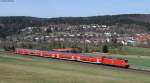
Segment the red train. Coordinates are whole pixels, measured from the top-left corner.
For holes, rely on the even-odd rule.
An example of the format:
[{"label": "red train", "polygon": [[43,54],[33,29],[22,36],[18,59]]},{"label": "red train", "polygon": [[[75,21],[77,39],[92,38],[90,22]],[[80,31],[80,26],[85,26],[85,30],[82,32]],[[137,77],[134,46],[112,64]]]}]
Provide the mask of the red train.
[{"label": "red train", "polygon": [[102,56],[93,56],[86,54],[81,54],[65,53],[61,52],[49,51],[51,52],[47,51],[34,50],[24,49],[18,49],[14,51],[16,52],[15,53],[27,55],[39,56],[52,58],[61,59],[76,61],[78,61],[92,63],[107,65],[117,66],[118,67],[127,68],[129,67],[128,60],[120,59],[114,59]]}]

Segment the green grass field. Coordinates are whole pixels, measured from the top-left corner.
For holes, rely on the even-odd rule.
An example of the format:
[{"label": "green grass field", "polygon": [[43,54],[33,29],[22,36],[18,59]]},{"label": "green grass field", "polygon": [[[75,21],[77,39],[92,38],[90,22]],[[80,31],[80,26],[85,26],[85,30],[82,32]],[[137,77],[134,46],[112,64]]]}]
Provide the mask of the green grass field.
[{"label": "green grass field", "polygon": [[130,66],[132,68],[144,70],[149,70],[150,72],[150,57],[146,56],[134,56],[128,55],[124,56],[120,55],[114,55],[116,56],[112,55],[112,57],[119,57],[126,58],[127,59]]},{"label": "green grass field", "polygon": [[10,56],[9,56],[5,54],[0,54],[0,83],[150,83],[150,78],[149,80],[150,75],[145,73],[133,72],[129,71],[125,69],[124,71],[108,69],[106,68],[107,69],[98,66],[98,65],[93,66],[93,64],[89,64],[85,65],[86,64],[81,64],[78,62],[72,62],[56,61],[52,59],[46,60],[33,59],[29,57],[15,56],[14,55]]},{"label": "green grass field", "polygon": [[134,56],[132,55],[141,56],[149,56],[150,58],[150,48],[146,48],[134,47],[124,47],[122,48],[123,52],[120,51],[114,52],[114,50],[119,50],[117,49],[110,49],[110,53],[115,54],[128,55],[130,55]]},{"label": "green grass field", "polygon": [[128,61],[129,59],[129,63],[133,69],[134,68],[145,70],[150,70],[150,48],[145,48],[131,47],[124,47],[122,50],[124,51],[119,51],[115,52],[117,51],[114,52],[113,50],[119,50],[117,49],[110,49],[110,53],[111,53],[113,57],[125,57]]}]

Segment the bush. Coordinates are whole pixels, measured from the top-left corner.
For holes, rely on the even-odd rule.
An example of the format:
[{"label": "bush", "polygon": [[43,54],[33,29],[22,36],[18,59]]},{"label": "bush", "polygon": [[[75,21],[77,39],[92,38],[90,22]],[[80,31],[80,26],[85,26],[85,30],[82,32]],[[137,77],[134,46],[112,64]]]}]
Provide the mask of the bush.
[{"label": "bush", "polygon": [[108,46],[105,44],[102,48],[103,53],[108,53]]}]

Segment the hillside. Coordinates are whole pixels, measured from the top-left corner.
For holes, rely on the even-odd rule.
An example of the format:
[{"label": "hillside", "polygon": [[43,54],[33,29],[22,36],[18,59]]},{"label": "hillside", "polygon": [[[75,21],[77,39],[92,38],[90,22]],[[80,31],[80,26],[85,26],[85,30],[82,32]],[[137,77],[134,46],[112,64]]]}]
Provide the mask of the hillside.
[{"label": "hillside", "polygon": [[7,36],[19,33],[20,29],[22,29],[29,26],[39,26],[46,25],[44,24],[46,19],[44,18],[38,18],[32,17],[18,16],[11,16],[9,17],[0,17],[0,30],[1,34],[0,32],[1,37],[5,38]]},{"label": "hillside", "polygon": [[37,26],[35,27],[42,26],[46,26],[52,24],[68,24],[73,25],[90,24],[96,24],[111,25],[119,25],[119,27],[125,27],[127,25],[133,26],[131,27],[126,27],[127,28],[131,28],[140,29],[146,31],[150,31],[150,15],[148,14],[125,14],[123,15],[113,15],[99,16],[83,17],[67,17],[51,18],[38,18],[34,17],[18,16],[1,17],[0,18],[0,37],[5,38],[7,36],[20,33],[20,29],[22,29],[26,27],[32,27]]}]

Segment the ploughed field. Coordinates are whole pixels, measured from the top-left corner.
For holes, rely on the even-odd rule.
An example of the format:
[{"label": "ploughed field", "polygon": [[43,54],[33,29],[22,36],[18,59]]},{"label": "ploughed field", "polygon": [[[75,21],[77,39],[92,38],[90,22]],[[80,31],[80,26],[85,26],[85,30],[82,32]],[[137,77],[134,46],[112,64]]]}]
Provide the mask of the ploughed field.
[{"label": "ploughed field", "polygon": [[0,83],[150,83],[150,78],[149,80],[150,75],[149,73],[145,73],[139,72],[130,71],[127,69],[117,70],[105,67],[104,67],[100,65],[90,64],[75,62],[67,61],[63,61],[54,59],[40,58],[29,56],[12,54],[8,53],[0,53]]}]

